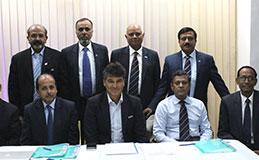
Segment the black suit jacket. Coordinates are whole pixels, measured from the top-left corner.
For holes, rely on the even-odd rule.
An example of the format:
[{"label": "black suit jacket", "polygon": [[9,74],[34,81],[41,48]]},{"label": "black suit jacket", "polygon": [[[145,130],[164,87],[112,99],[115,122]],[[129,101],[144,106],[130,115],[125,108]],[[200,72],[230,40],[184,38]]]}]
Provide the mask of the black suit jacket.
[{"label": "black suit jacket", "polygon": [[[86,142],[89,143],[93,143],[102,144],[111,142],[111,130],[110,117],[110,113],[107,95],[107,91],[102,93],[94,96],[88,99],[87,106],[85,113],[85,125],[84,130],[85,128]],[[141,104],[139,98],[129,95],[123,93],[123,102],[121,106],[122,126],[123,137],[125,142],[147,142],[147,136],[145,122],[145,118],[143,113]]]},{"label": "black suit jacket", "polygon": [[[54,144],[63,143],[78,144],[79,142],[78,122],[78,118],[74,102],[73,102],[57,97],[56,100],[54,114]],[[41,99],[38,99],[25,106],[24,113],[24,120],[21,138],[20,144],[24,145],[47,145],[47,129],[46,120],[43,103]]]},{"label": "black suit jacket", "polygon": [[19,144],[19,140],[21,131],[21,124],[19,120],[17,107],[0,99],[0,146],[9,145],[15,145]]},{"label": "black suit jacket", "polygon": [[[148,106],[152,99],[155,94],[156,93],[160,78],[160,65],[159,58],[157,52],[154,51],[147,48],[143,47],[142,52],[142,73],[141,86],[140,97],[143,108],[144,109]],[[124,92],[127,93],[128,80],[129,68],[129,46],[115,50],[111,53],[111,62],[116,62],[116,61],[122,64],[126,70],[127,72],[125,82]]]},{"label": "black suit jacket", "polygon": [[[224,139],[236,139],[240,141],[245,144],[247,144],[246,143],[243,138],[242,131],[242,105],[240,91],[239,91],[232,94],[226,96],[222,98],[220,106],[219,126],[218,129],[218,137]],[[253,126],[253,132],[255,144],[255,148],[253,148],[259,150],[259,122],[258,124],[259,118],[259,92],[255,90],[254,92],[253,103],[253,118],[252,122]]]},{"label": "black suit jacket", "polygon": [[[205,105],[207,108],[207,97],[208,85],[211,81],[218,94],[222,97],[228,94],[229,94],[228,88],[226,86],[223,80],[219,74],[213,58],[212,56],[197,51],[196,53],[197,73],[196,84],[194,93],[194,97],[202,101]],[[153,110],[155,110],[159,102],[165,98],[166,94],[172,95],[174,93],[171,89],[170,85],[172,81],[172,75],[178,70],[182,70],[182,55],[181,50],[180,52],[170,55],[165,58],[165,61],[161,80],[158,87],[158,90],[149,107]]]},{"label": "black suit jacket", "polygon": [[[33,101],[34,88],[33,67],[32,61],[31,48],[29,48],[16,54],[12,57],[10,68],[8,86],[8,91],[9,99],[10,103],[11,103],[15,105],[19,108],[19,115],[23,115],[24,106],[29,103]],[[56,50],[52,49],[48,47],[45,47],[42,65],[41,72],[42,73],[48,73],[53,75],[56,81],[57,86],[59,89],[59,70],[58,68],[60,64],[60,52]]]},{"label": "black suit jacket", "polygon": [[[74,101],[76,104],[78,112],[80,115],[84,110],[84,106],[79,106],[80,104],[80,90],[78,61],[79,43],[72,45],[62,50],[62,64],[63,68],[61,78],[61,86],[59,92],[61,97]],[[96,93],[99,93],[105,90],[105,89],[103,85],[103,75],[102,73],[104,69],[109,62],[108,55],[108,51],[106,47],[102,45],[91,42],[94,54],[95,59],[96,79]]]}]

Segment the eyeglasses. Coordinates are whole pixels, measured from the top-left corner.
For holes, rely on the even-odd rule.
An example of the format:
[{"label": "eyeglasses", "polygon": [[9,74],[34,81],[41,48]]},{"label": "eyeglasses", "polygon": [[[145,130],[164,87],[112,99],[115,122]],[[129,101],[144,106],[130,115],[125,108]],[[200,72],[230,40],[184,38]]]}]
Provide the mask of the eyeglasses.
[{"label": "eyeglasses", "polygon": [[244,82],[246,81],[246,78],[249,82],[252,81],[253,81],[257,78],[253,77],[239,77],[239,81]]},{"label": "eyeglasses", "polygon": [[134,32],[127,34],[131,37],[133,37],[135,34],[137,38],[138,37],[143,33],[138,32],[132,33]]}]

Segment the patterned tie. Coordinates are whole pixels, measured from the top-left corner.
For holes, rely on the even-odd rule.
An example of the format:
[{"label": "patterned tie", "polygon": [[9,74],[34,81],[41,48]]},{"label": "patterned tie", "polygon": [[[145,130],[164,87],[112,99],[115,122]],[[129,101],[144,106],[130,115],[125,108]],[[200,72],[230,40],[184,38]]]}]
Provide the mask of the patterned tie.
[{"label": "patterned tie", "polygon": [[92,95],[92,86],[91,71],[90,61],[88,56],[87,53],[87,47],[86,47],[82,50],[84,50],[83,61],[83,96],[84,96],[88,97]]},{"label": "patterned tie", "polygon": [[250,109],[249,105],[250,101],[249,99],[246,99],[246,104],[244,116],[243,131],[243,135],[246,143],[249,144],[251,143],[251,116]]},{"label": "patterned tie", "polygon": [[139,63],[137,57],[138,53],[136,52],[134,52],[134,56],[131,67],[130,79],[129,90],[128,92],[129,94],[137,96],[138,95],[138,91],[139,75]]},{"label": "patterned tie", "polygon": [[188,115],[187,110],[185,104],[185,102],[181,100],[179,103],[181,104],[181,106],[179,116],[179,132],[180,130],[179,139],[181,141],[188,141],[190,140],[189,125]]},{"label": "patterned tie", "polygon": [[33,58],[33,68],[34,84],[34,93],[33,98],[34,100],[40,97],[38,95],[37,93],[36,86],[36,82],[37,78],[41,73],[42,57],[40,53],[34,53]]},{"label": "patterned tie", "polygon": [[48,105],[46,106],[48,110],[48,125],[47,123],[48,131],[48,140],[47,144],[50,145],[52,145],[54,143],[53,136],[54,132],[53,134],[53,128],[54,130],[53,125],[53,118],[51,110],[52,110],[50,106]]},{"label": "patterned tie", "polygon": [[190,78],[191,76],[191,67],[190,56],[185,56],[186,59],[184,67],[184,71],[189,75]]}]

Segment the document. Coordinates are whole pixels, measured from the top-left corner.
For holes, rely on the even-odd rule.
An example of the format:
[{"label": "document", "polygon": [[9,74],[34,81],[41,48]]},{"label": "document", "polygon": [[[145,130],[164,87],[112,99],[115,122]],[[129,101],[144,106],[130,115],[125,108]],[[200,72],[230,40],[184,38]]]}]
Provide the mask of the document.
[{"label": "document", "polygon": [[114,155],[129,154],[137,154],[138,152],[137,148],[136,147],[135,143],[108,143],[110,144],[105,144],[105,154],[108,155]]},{"label": "document", "polygon": [[196,142],[195,145],[202,153],[219,153],[230,152],[234,152],[237,150],[230,145],[226,143],[220,139],[208,139],[210,140],[205,140]]}]

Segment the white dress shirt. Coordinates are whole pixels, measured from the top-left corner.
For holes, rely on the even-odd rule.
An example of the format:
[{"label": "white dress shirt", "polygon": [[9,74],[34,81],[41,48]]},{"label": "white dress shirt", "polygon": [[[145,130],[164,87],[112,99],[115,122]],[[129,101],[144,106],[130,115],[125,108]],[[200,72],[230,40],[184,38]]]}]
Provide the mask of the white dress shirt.
[{"label": "white dress shirt", "polygon": [[[251,126],[251,144],[254,144],[253,128],[252,125],[253,127],[253,101],[254,91],[248,99],[250,100],[249,106],[250,110]],[[248,97],[243,96],[240,91],[242,106],[242,125],[244,122],[244,118],[245,112],[246,102],[245,102],[247,98]]]},{"label": "white dress shirt", "polygon": [[138,89],[138,93],[139,95],[141,90],[141,86],[142,70],[142,48],[144,47],[142,47],[137,51],[136,51],[132,48],[131,47],[130,45],[129,48],[129,67],[128,80],[127,91],[129,91],[130,79],[131,68],[132,62],[134,58],[134,52],[139,52],[138,53],[137,57],[139,64],[139,76]]},{"label": "white dress shirt", "polygon": [[[92,48],[91,41],[87,47],[88,48],[87,50],[87,54],[89,58],[91,70],[92,87],[92,93],[93,95],[96,91],[96,75],[95,60],[94,53]],[[82,97],[83,95],[83,60],[84,50],[82,50],[86,47],[82,46],[79,42],[78,45],[79,43],[78,64],[79,71],[79,75],[80,91]]]},{"label": "white dress shirt", "polygon": [[[190,94],[189,96],[192,97],[194,97],[195,88],[196,84],[197,74],[197,67],[196,54],[196,50],[195,50],[188,56],[190,56],[191,68],[191,79]],[[184,67],[186,60],[186,54],[182,51],[181,50],[182,54],[182,63],[183,61],[182,65],[183,65],[182,67],[184,71]]]},{"label": "white dress shirt", "polygon": [[122,128],[122,124],[121,109],[121,105],[123,101],[123,95],[122,93],[119,101],[117,105],[111,98],[110,99],[108,92],[107,95],[108,101],[110,113],[111,132],[111,143],[117,143],[124,142]]},{"label": "white dress shirt", "polygon": [[[157,107],[155,114],[153,130],[153,133],[155,137],[155,140],[161,142],[166,142],[175,141],[180,138],[179,137],[179,114],[181,106],[179,103],[180,101],[179,99],[174,96],[176,95],[171,95],[165,99],[160,102]],[[212,129],[211,131],[209,120],[208,122],[207,112],[203,102],[195,98],[189,97],[188,97],[183,101],[185,101],[185,105],[187,110],[188,115],[190,132],[190,136],[200,136],[200,140],[204,140],[212,138]],[[200,128],[201,132],[199,130]]]}]

